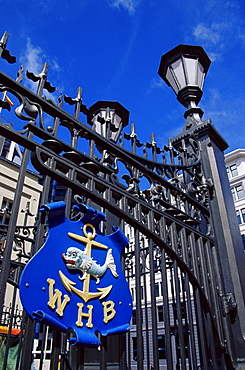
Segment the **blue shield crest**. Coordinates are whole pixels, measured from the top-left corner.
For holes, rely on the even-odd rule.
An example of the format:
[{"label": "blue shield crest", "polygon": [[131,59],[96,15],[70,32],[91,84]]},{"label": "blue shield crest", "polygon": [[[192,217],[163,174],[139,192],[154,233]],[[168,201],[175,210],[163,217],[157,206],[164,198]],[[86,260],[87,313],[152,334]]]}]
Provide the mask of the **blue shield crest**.
[{"label": "blue shield crest", "polygon": [[79,209],[83,211],[84,215],[79,221],[70,221],[65,216],[65,202],[56,202],[42,206],[41,211],[48,212],[49,220],[49,235],[44,245],[27,264],[22,274],[20,282],[20,296],[24,308],[32,318],[54,327],[61,331],[67,331],[68,327],[74,331],[75,335],[73,342],[88,345],[97,345],[101,343],[95,333],[99,332],[103,336],[114,333],[124,332],[128,330],[132,312],[132,299],[127,282],[121,267],[120,257],[123,250],[128,244],[128,240],[119,228],[113,228],[113,233],[109,235],[103,234],[99,228],[100,221],[105,221],[105,215],[102,213],[82,204],[76,205]]}]

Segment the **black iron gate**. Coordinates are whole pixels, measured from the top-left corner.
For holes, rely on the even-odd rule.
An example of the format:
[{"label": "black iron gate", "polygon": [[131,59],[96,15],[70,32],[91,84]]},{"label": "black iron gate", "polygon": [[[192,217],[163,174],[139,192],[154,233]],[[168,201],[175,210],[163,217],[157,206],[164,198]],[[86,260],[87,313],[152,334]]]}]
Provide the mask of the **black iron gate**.
[{"label": "black iron gate", "polygon": [[[223,152],[228,146],[209,121],[200,121],[199,108],[193,107],[187,111],[185,127],[180,135],[173,139],[162,150],[157,144],[153,133],[149,142],[142,143],[137,136],[135,126],[131,124],[131,132],[122,134],[122,130],[128,123],[128,111],[118,103],[101,101],[88,108],[82,102],[81,89],[78,88],[76,97],[59,96],[58,104],[43,96],[46,89],[50,94],[56,90],[47,80],[48,67],[46,63],[39,76],[27,71],[26,77],[38,83],[37,93],[33,93],[22,85],[24,67],[20,69],[16,81],[0,71],[0,90],[9,97],[0,102],[4,114],[1,118],[0,127],[1,173],[6,172],[6,183],[1,186],[1,273],[0,277],[1,337],[0,362],[3,369],[140,369],[220,369],[245,368],[244,338],[243,262],[244,256],[224,163]],[[132,328],[128,333],[100,338],[102,345],[98,348],[86,348],[69,345],[70,331],[64,334],[45,325],[33,322],[23,311],[18,297],[18,283],[23,267],[42,245],[48,233],[45,214],[34,215],[30,199],[22,208],[30,181],[36,182],[34,197],[39,205],[63,199],[66,203],[66,214],[68,218],[80,218],[81,214],[75,212],[74,203],[84,203],[107,214],[107,223],[103,225],[103,232],[111,233],[111,225],[119,225],[130,240],[122,261],[133,298]],[[6,33],[1,42],[2,56],[10,62],[15,62],[6,49]],[[74,107],[74,115],[67,113],[62,107],[65,103]],[[80,119],[81,114],[86,117],[88,124],[84,124]],[[12,145],[12,158],[8,157]]]}]

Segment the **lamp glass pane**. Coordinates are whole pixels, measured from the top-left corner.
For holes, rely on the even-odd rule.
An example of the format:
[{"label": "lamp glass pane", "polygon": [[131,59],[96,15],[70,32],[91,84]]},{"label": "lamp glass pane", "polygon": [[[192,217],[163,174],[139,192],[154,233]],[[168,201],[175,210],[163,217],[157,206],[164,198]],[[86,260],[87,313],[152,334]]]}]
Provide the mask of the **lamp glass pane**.
[{"label": "lamp glass pane", "polygon": [[197,65],[198,61],[196,59],[184,57],[185,66],[186,70],[187,82],[188,85],[197,85]]},{"label": "lamp glass pane", "polygon": [[93,124],[93,129],[99,134],[105,137],[105,124],[103,124],[99,121],[97,120],[98,116],[103,116],[104,119],[105,114],[96,114],[93,118],[92,120]]},{"label": "lamp glass pane", "polygon": [[171,68],[172,68],[179,86],[179,90],[185,87],[186,86],[186,82],[183,65],[182,60],[181,58],[171,64]]},{"label": "lamp glass pane", "polygon": [[100,122],[96,121],[94,123],[94,129],[98,134],[102,135],[102,126]]},{"label": "lamp glass pane", "polygon": [[110,139],[116,142],[119,135],[120,135],[122,127],[122,120],[120,116],[114,112],[113,114],[112,121],[112,122],[115,127],[111,127],[111,135]]},{"label": "lamp glass pane", "polygon": [[[110,109],[109,107],[107,108],[100,108],[99,112],[94,116],[92,120],[93,124],[93,129],[99,134],[108,139],[112,140],[116,142],[121,132],[122,128],[122,118],[116,113],[114,109]],[[104,118],[102,119],[106,120],[101,122],[100,118]]]},{"label": "lamp glass pane", "polygon": [[169,66],[167,69],[166,78],[171,86],[175,93],[178,94],[179,89],[178,85],[177,85],[175,80],[174,80],[172,72],[173,72],[171,68]]},{"label": "lamp glass pane", "polygon": [[197,71],[198,86],[202,89],[204,81],[204,69],[200,62],[198,62]]}]

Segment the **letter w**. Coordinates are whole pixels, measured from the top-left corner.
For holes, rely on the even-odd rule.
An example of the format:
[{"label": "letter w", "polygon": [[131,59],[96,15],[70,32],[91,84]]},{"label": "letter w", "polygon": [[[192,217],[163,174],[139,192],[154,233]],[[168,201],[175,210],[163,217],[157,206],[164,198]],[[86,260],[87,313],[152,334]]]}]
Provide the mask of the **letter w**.
[{"label": "letter w", "polygon": [[[58,315],[62,317],[63,315],[64,310],[67,304],[70,300],[70,298],[68,295],[64,295],[64,297],[63,301],[61,301],[62,297],[62,293],[60,290],[56,289],[54,290],[55,279],[48,278],[47,281],[49,285],[49,297],[48,306],[53,309],[54,309],[57,302],[57,307],[56,312]],[[55,291],[55,295],[54,293]]]}]

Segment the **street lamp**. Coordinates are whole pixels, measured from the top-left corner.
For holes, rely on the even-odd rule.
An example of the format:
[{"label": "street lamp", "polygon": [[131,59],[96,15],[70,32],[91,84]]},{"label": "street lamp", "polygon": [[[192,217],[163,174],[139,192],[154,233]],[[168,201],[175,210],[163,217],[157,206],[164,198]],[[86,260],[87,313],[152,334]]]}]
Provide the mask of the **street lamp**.
[{"label": "street lamp", "polygon": [[193,116],[199,121],[204,112],[197,106],[203,94],[202,89],[205,76],[209,68],[211,61],[201,46],[182,45],[181,44],[162,56],[158,73],[163,80],[170,86],[171,86],[177,96],[178,101],[187,108],[184,117]]},{"label": "street lamp", "polygon": [[116,102],[104,101],[99,101],[93,105],[89,108],[87,117],[87,121],[97,133],[101,134],[105,138],[117,142],[120,134],[123,128],[128,125],[129,115],[129,111],[123,107],[120,103]]}]

